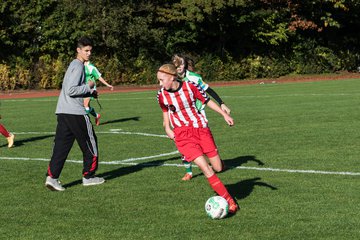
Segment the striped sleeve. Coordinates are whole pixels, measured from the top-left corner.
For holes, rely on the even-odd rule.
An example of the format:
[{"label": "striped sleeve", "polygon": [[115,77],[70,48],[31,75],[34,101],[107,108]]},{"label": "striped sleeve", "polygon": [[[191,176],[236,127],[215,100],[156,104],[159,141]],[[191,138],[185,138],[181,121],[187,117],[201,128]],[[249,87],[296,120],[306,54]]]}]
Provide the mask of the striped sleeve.
[{"label": "striped sleeve", "polygon": [[188,83],[194,94],[194,97],[199,100],[204,104],[206,104],[210,99],[206,93],[201,87],[201,86],[190,81]]},{"label": "striped sleeve", "polygon": [[166,106],[164,102],[163,89],[160,89],[157,94],[157,100],[159,105],[163,112],[168,112],[168,108]]}]

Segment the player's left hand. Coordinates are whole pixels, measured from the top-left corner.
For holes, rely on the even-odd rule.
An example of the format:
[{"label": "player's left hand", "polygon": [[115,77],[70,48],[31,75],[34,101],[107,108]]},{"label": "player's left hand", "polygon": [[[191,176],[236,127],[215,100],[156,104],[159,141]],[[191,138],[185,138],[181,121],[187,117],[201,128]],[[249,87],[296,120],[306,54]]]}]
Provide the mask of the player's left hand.
[{"label": "player's left hand", "polygon": [[234,121],[229,115],[225,115],[224,118],[227,123],[229,126],[233,126],[234,125]]},{"label": "player's left hand", "polygon": [[170,129],[165,129],[167,136],[172,140],[176,139],[175,138],[174,132]]}]

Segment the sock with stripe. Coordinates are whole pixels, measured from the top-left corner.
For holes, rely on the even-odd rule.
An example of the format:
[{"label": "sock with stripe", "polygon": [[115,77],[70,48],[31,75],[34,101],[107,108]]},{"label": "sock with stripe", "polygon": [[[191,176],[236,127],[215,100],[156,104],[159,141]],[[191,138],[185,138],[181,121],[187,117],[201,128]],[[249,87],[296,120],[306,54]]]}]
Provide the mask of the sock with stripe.
[{"label": "sock with stripe", "polygon": [[213,190],[220,196],[224,198],[229,202],[232,198],[231,196],[224,185],[221,181],[217,176],[216,174],[215,174],[208,178],[208,181]]},{"label": "sock with stripe", "polygon": [[183,165],[185,166],[186,172],[188,174],[192,175],[192,163],[191,162],[183,161]]},{"label": "sock with stripe", "polygon": [[96,118],[97,116],[97,114],[94,108],[90,107],[90,109],[89,113]]}]

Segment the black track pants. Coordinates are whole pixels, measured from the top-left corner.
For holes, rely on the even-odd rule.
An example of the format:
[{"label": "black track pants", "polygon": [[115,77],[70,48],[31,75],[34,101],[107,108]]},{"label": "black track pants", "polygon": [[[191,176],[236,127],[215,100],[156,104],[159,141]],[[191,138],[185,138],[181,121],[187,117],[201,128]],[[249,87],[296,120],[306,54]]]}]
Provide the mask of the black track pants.
[{"label": "black track pants", "polygon": [[96,136],[88,115],[81,115],[59,114],[57,116],[57,125],[52,156],[48,168],[47,175],[53,178],[59,178],[60,175],[67,157],[72,147],[75,140],[76,140],[83,154],[83,176],[86,178],[93,177],[98,166],[98,149],[97,138]]}]

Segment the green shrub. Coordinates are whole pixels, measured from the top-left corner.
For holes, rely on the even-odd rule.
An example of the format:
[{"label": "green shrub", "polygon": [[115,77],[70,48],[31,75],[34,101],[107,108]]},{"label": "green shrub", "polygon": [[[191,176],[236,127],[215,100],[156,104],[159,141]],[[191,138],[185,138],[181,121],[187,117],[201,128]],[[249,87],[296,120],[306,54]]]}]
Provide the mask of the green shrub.
[{"label": "green shrub", "polygon": [[302,74],[327,73],[335,72],[342,69],[342,62],[339,56],[331,49],[327,47],[322,46],[313,40],[307,40],[297,44],[294,48],[290,63],[292,69],[294,73],[298,74]]},{"label": "green shrub", "polygon": [[198,72],[202,75],[205,81],[231,81],[245,79],[268,78],[272,78],[282,76],[290,73],[291,71],[288,60],[284,57],[276,58],[267,56],[263,57],[258,55],[252,55],[246,58],[239,61],[235,61],[230,57],[228,56],[225,61],[221,60],[219,57],[211,55],[206,55],[196,64],[196,68]]},{"label": "green shrub", "polygon": [[224,68],[222,72],[218,78],[218,80],[223,81],[229,81],[240,80],[246,78],[246,72],[244,66],[240,61],[240,63],[236,62],[229,62],[225,64],[224,63]]},{"label": "green shrub", "polygon": [[54,60],[50,55],[44,55],[39,58],[38,62],[34,65],[33,77],[34,81],[33,83],[35,88],[46,89],[57,89],[61,88],[61,84],[67,67],[66,61],[61,56]]},{"label": "green shrub", "polygon": [[358,71],[358,69],[357,69],[360,65],[360,55],[357,51],[353,51],[347,50],[345,51],[339,51],[338,55],[341,63],[340,64],[342,68],[341,70],[354,71]]},{"label": "green shrub", "polygon": [[0,88],[2,91],[6,90],[10,90],[11,82],[10,77],[11,79],[10,72],[10,67],[4,64],[0,64]]},{"label": "green shrub", "polygon": [[9,66],[4,64],[0,64],[0,90],[5,91],[9,90],[13,90],[21,88],[22,89],[26,89],[30,88],[31,78],[30,70],[18,64],[13,68]]},{"label": "green shrub", "polygon": [[203,56],[202,56],[200,60],[196,63],[196,71],[200,73],[206,82],[207,81],[217,81],[222,80],[222,74],[224,69],[224,65],[222,60],[218,57],[214,55],[208,54]]},{"label": "green shrub", "polygon": [[122,64],[116,56],[111,57],[103,56],[94,57],[90,60],[98,69],[102,76],[108,83],[112,85],[116,85],[121,84],[122,80],[123,65]]},{"label": "green shrub", "polygon": [[12,78],[16,79],[14,85],[12,85],[12,90],[16,88],[17,89],[29,89],[31,86],[31,74],[30,70],[20,65],[18,65],[16,66],[11,78]]},{"label": "green shrub", "polygon": [[140,85],[153,84],[157,83],[156,76],[156,70],[159,64],[154,63],[145,56],[141,55],[135,59],[131,61],[127,59],[127,62],[122,62],[115,56],[110,58],[105,56],[100,57],[95,57],[92,61],[102,74],[106,81],[113,85]]}]

